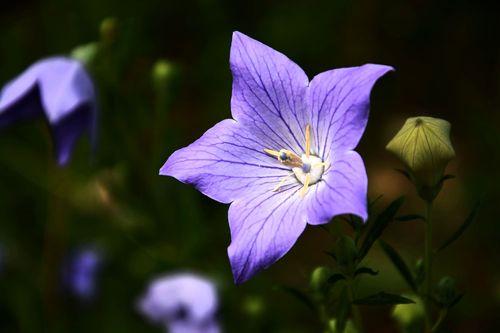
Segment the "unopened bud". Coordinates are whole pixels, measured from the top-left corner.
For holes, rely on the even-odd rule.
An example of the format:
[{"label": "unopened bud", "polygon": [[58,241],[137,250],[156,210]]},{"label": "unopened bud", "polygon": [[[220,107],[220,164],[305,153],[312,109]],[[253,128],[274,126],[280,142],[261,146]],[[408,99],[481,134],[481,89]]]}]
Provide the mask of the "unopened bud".
[{"label": "unopened bud", "polygon": [[165,89],[167,86],[172,76],[174,71],[173,67],[171,63],[164,59],[159,59],[154,65],[152,69],[152,73],[151,73],[154,86],[158,89]]},{"label": "unopened bud", "polygon": [[[328,333],[341,333],[337,328],[337,320],[335,319],[330,319],[328,322]],[[358,331],[351,320],[348,320],[343,331],[343,333],[358,333]]]},{"label": "unopened bud", "polygon": [[116,18],[112,17],[108,17],[103,20],[100,25],[100,34],[101,40],[103,43],[110,44],[114,42],[118,33],[118,21]]},{"label": "unopened bud", "polygon": [[93,42],[83,45],[77,47],[72,50],[70,56],[84,64],[86,66],[91,66],[94,61],[95,60],[99,50],[98,43]]},{"label": "unopened bud", "polygon": [[436,294],[438,300],[442,305],[448,306],[452,304],[457,298],[458,294],[456,288],[456,283],[454,279],[448,276],[444,276],[438,284]]},{"label": "unopened bud", "polygon": [[335,247],[335,253],[337,257],[337,261],[340,266],[344,268],[351,269],[355,266],[355,262],[358,255],[358,251],[356,247],[355,243],[353,239],[347,236],[340,236],[337,240]]},{"label": "unopened bud", "polygon": [[456,155],[450,140],[450,130],[451,126],[449,122],[441,119],[429,117],[415,117],[407,119],[404,125],[394,138],[390,141],[386,147],[387,150],[393,153],[403,162],[413,181],[420,192],[431,192],[424,194],[426,200],[433,200],[439,191],[444,174],[445,167],[451,159]]},{"label": "unopened bud", "polygon": [[422,300],[418,297],[414,295],[402,295],[405,297],[411,299],[416,303],[410,304],[399,304],[394,307],[392,313],[392,317],[398,322],[400,326],[406,329],[413,328],[411,331],[420,332],[417,327],[423,328],[424,324],[425,314],[424,306]]},{"label": "unopened bud", "polygon": [[314,291],[321,291],[327,286],[329,278],[332,274],[331,270],[327,267],[322,266],[315,268],[311,275],[310,282],[311,289]]}]

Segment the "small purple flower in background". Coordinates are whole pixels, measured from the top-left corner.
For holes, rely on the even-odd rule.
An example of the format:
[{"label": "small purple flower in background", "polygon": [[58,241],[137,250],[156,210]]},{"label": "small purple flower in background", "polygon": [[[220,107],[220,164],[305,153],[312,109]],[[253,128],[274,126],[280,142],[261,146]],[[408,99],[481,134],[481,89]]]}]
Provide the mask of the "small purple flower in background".
[{"label": "small purple flower in background", "polygon": [[96,98],[93,84],[89,75],[81,63],[73,59],[61,57],[54,57],[41,60],[29,67],[26,71],[10,82],[5,85],[0,93],[0,127],[8,126],[17,121],[44,116],[50,126],[56,152],[58,164],[65,165],[69,161],[71,153],[76,141],[85,131],[89,131],[92,143],[95,144],[96,128]]},{"label": "small purple flower in background", "polygon": [[94,297],[97,291],[97,284],[98,276],[102,266],[102,256],[100,252],[94,248],[88,247],[79,250],[70,255],[63,266],[62,275],[64,289],[74,296],[83,301],[89,301]]},{"label": "small purple flower in background", "polygon": [[139,302],[139,311],[154,323],[160,323],[164,325],[170,333],[219,333],[220,329],[216,319],[216,315],[218,307],[218,298],[216,288],[213,282],[200,276],[189,273],[179,273],[168,275],[155,279],[150,285],[147,291],[141,298]]},{"label": "small purple flower in background", "polygon": [[204,194],[222,203],[231,203],[229,210],[229,221],[231,232],[231,242],[228,252],[236,284],[244,282],[260,270],[271,265],[289,251],[308,223],[314,225],[328,223],[335,215],[351,213],[367,219],[367,175],[361,158],[354,150],[364,131],[368,120],[370,92],[377,79],[394,68],[385,65],[368,64],[358,67],[336,69],[321,73],[310,81],[302,69],[284,55],[241,33],[235,32],[232,40],[230,62],[233,79],[231,106],[233,118],[218,123],[192,144],[172,154],[161,169],[160,174],[174,177],[182,182],[192,184]]}]

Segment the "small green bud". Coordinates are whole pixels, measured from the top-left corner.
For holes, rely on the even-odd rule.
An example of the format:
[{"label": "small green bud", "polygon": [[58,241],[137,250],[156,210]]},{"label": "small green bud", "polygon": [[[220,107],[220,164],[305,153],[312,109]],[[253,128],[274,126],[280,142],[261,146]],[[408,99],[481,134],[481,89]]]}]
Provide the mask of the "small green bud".
[{"label": "small green bud", "polygon": [[248,296],[243,302],[243,308],[244,312],[253,317],[257,317],[261,315],[264,309],[264,304],[263,299],[257,296]]},{"label": "small green bud", "polygon": [[456,299],[458,295],[456,288],[456,283],[454,279],[448,276],[444,276],[440,281],[437,286],[436,295],[438,302],[444,305],[444,306],[448,306],[452,304]]},{"label": "small green bud", "polygon": [[153,66],[151,74],[153,83],[156,88],[161,89],[165,89],[167,86],[173,74],[174,69],[171,63],[164,59],[161,59],[156,61],[156,62]]},{"label": "small green bud", "polygon": [[337,262],[341,267],[349,269],[353,269],[358,255],[358,251],[353,239],[347,236],[340,236],[337,240],[335,247],[335,253],[337,257]]},{"label": "small green bud", "polygon": [[70,56],[84,64],[86,66],[91,66],[95,59],[99,51],[99,47],[98,43],[94,42],[86,44],[77,47],[72,50]]},{"label": "small green bud", "polygon": [[324,266],[320,266],[320,267],[315,268],[311,275],[310,282],[310,286],[313,291],[322,291],[327,285],[328,284],[328,280],[332,273],[330,269],[329,268]]},{"label": "small green bud", "polygon": [[421,285],[424,282],[425,278],[425,269],[424,262],[422,258],[419,258],[416,263],[415,266],[415,280],[417,284],[417,285]]},{"label": "small green bud", "polygon": [[400,326],[406,329],[420,325],[424,326],[425,312],[423,301],[418,297],[414,295],[402,295],[405,297],[411,299],[416,303],[410,304],[399,304],[394,307],[392,313],[392,317],[398,322]]},{"label": "small green bud", "polygon": [[355,326],[351,320],[348,320],[345,327],[343,332],[339,332],[336,328],[336,319],[330,319],[328,322],[328,332],[331,333],[358,333],[358,331]]},{"label": "small green bud", "polygon": [[449,161],[455,157],[455,153],[450,140],[450,130],[451,126],[449,122],[441,119],[429,117],[415,117],[407,119],[404,125],[392,140],[387,144],[386,149],[396,155],[404,164],[419,192],[424,199],[432,201],[439,191],[445,168]]},{"label": "small green bud", "polygon": [[102,42],[106,44],[110,44],[114,42],[117,36],[118,32],[118,21],[116,18],[112,17],[108,17],[103,20],[100,25],[100,37]]}]

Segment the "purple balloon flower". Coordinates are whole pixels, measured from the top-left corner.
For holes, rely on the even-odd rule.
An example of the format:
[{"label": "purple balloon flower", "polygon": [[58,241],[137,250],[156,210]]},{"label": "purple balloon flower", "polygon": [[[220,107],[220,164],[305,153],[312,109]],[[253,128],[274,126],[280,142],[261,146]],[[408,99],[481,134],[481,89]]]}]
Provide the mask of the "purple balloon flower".
[{"label": "purple balloon flower", "polygon": [[182,182],[192,184],[204,194],[222,203],[231,203],[228,214],[231,233],[231,242],[228,252],[236,284],[244,282],[260,270],[269,266],[281,258],[292,247],[308,223],[314,225],[327,223],[338,214],[354,214],[367,219],[367,177],[362,158],[354,150],[364,131],[368,119],[370,92],[377,79],[394,68],[385,65],[368,64],[358,67],[336,69],[321,73],[310,81],[302,69],[284,55],[241,33],[235,32],[232,40],[230,60],[231,70],[234,78],[231,105],[233,119],[227,119],[217,124],[191,145],[172,154],[161,169],[160,174],[174,177]]},{"label": "purple balloon flower", "polygon": [[72,255],[68,259],[63,267],[63,282],[65,289],[78,298],[84,301],[91,300],[95,295],[97,287],[97,277],[102,265],[102,257],[100,252],[93,248],[89,247],[77,251]]},{"label": "purple balloon flower", "polygon": [[166,326],[170,333],[218,333],[220,330],[216,318],[216,314],[218,307],[218,300],[216,288],[213,282],[197,275],[186,273],[177,273],[179,274],[167,275],[154,280],[149,287],[147,291],[141,298],[139,304],[139,311],[153,322],[162,324]]},{"label": "purple balloon flower", "polygon": [[85,131],[89,131],[93,144],[95,140],[96,124],[96,98],[93,84],[88,73],[78,61],[62,57],[54,57],[38,61],[16,78],[4,86],[0,94],[0,128],[21,120],[44,116],[50,126],[59,165],[67,164],[76,141]]}]

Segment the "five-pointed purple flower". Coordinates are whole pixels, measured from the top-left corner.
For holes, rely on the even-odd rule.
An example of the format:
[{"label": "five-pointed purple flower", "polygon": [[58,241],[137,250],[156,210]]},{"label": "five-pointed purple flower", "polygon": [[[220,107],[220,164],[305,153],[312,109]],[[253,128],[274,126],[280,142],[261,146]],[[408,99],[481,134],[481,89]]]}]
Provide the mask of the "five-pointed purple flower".
[{"label": "five-pointed purple flower", "polygon": [[191,145],[172,154],[161,169],[160,174],[174,177],[182,182],[192,184],[204,194],[222,203],[230,203],[229,218],[231,241],[228,253],[236,283],[245,282],[258,271],[271,265],[289,251],[308,223],[314,225],[328,223],[335,215],[351,213],[367,219],[367,177],[362,159],[353,149],[357,146],[367,123],[371,90],[377,79],[393,68],[388,66],[369,64],[358,67],[336,69],[321,73],[310,81],[302,69],[284,55],[241,33],[235,32],[232,40],[230,62],[233,79],[233,90],[231,102],[232,117],[217,124]]},{"label": "five-pointed purple flower", "polygon": [[16,78],[5,85],[0,93],[0,128],[21,120],[44,116],[49,123],[59,164],[63,165],[67,164],[76,141],[84,132],[89,131],[93,144],[95,140],[96,124],[96,98],[93,84],[88,73],[78,61],[62,57],[54,57],[38,61]]},{"label": "five-pointed purple flower", "polygon": [[141,298],[139,302],[139,311],[153,322],[162,324],[166,327],[170,333],[217,333],[221,332],[216,319],[216,315],[218,308],[218,298],[216,289],[213,282],[203,277],[189,273],[177,273],[158,278],[153,281],[146,292]]}]

